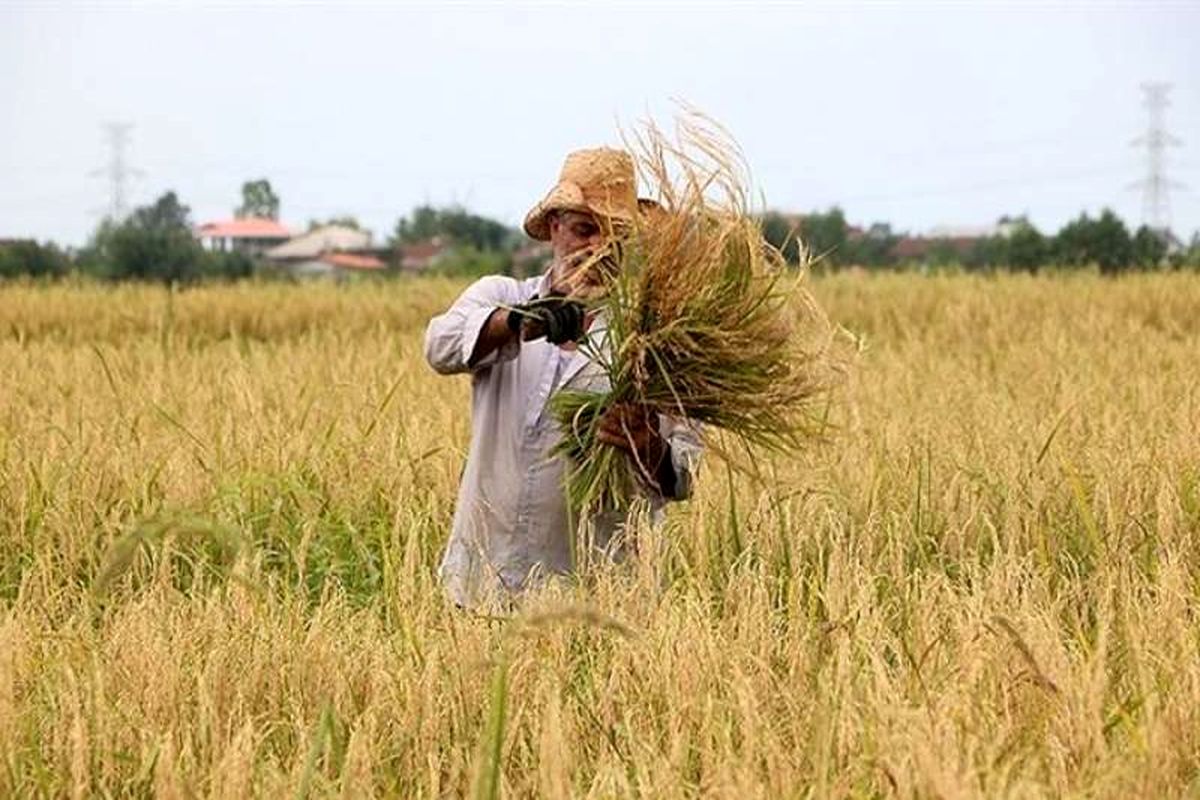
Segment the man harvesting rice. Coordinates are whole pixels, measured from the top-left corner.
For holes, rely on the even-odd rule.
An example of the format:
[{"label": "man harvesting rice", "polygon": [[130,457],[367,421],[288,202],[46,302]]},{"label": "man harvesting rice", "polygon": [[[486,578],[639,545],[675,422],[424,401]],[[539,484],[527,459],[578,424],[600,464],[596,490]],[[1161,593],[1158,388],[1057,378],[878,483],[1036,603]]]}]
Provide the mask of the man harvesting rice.
[{"label": "man harvesting rice", "polygon": [[[453,601],[466,607],[508,596],[549,575],[569,573],[574,566],[574,539],[580,522],[588,529],[587,548],[619,560],[623,555],[622,526],[627,513],[614,508],[593,509],[580,521],[565,492],[567,459],[555,452],[564,434],[549,401],[561,389],[600,394],[610,389],[606,370],[592,357],[603,344],[606,320],[583,304],[596,298],[619,265],[620,244],[640,214],[633,160],[625,151],[603,148],[574,152],[567,157],[557,184],[527,215],[523,228],[533,238],[551,243],[553,259],[545,275],[521,281],[503,276],[488,276],[470,285],[448,310],[430,320],[425,339],[426,359],[441,374],[472,374],[472,434],[451,535],[439,572]],[[657,518],[666,502],[689,496],[701,447],[696,430],[676,415],[647,411],[636,403],[610,404],[596,420],[596,441],[620,450],[630,482]]]}]

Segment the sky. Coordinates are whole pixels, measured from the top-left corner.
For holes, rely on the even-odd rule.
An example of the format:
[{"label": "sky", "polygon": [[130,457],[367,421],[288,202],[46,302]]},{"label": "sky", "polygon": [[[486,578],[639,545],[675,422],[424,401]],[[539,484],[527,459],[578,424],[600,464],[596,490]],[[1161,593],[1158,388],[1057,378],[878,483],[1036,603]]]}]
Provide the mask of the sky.
[{"label": "sky", "polygon": [[852,223],[890,222],[896,230],[922,233],[939,226],[983,226],[1006,214],[1023,214],[1050,231],[1082,212],[1111,207],[1132,224],[1141,223],[1146,154],[1130,144],[1148,126],[1140,85],[1148,80],[1173,83],[1165,125],[1183,144],[1168,151],[1167,175],[1185,185],[1170,192],[1172,228],[1188,237],[1200,224],[1200,2],[1080,3],[595,3],[167,2],[39,2],[0,0],[0,235],[83,245],[110,204],[104,124],[129,122],[130,203],[138,206],[174,189],[198,222],[231,217],[245,180],[266,177],[282,198],[282,221],[301,228],[311,219],[351,213],[383,239],[418,203],[457,204],[514,225],[550,186],[570,149],[621,142],[620,135],[649,117],[667,125],[681,100],[711,115],[735,135],[753,172],[754,188],[770,208],[798,212],[840,205]]}]

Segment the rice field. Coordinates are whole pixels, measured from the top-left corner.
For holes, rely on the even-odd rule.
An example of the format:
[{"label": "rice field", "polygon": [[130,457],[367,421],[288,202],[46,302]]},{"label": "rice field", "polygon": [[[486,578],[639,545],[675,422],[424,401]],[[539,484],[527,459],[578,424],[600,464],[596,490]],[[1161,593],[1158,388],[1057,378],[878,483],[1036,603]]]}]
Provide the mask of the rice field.
[{"label": "rice field", "polygon": [[865,345],[830,412],[836,433],[798,458],[764,464],[761,484],[708,460],[694,501],[674,507],[664,528],[639,530],[640,558],[531,596],[513,619],[473,617],[446,606],[434,574],[449,527],[468,428],[468,379],[437,377],[421,358],[423,324],[462,288],[446,279],[349,286],[238,285],[172,292],[156,287],[0,286],[0,796],[391,797],[1200,797],[1200,275],[1140,275],[1114,280],[1081,274],[1040,277],[824,276],[812,288],[830,315]]}]

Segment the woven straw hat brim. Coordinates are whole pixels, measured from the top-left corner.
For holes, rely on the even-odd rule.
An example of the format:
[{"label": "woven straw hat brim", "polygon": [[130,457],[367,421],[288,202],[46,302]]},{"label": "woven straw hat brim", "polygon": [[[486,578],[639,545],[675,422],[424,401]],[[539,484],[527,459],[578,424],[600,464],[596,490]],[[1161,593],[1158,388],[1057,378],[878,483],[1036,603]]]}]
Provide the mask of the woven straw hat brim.
[{"label": "woven straw hat brim", "polygon": [[545,241],[550,239],[549,215],[555,212],[566,211],[574,211],[591,214],[618,222],[629,223],[633,221],[633,212],[624,203],[614,202],[607,202],[602,198],[586,198],[582,189],[576,184],[570,181],[560,181],[526,216],[523,227],[526,233],[535,240]]}]

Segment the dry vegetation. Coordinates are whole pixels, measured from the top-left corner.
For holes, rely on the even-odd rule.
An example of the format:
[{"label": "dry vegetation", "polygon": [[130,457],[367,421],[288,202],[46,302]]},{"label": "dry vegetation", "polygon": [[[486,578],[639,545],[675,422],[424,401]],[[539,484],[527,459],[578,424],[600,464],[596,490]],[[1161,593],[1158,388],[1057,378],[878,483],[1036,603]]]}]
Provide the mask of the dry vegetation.
[{"label": "dry vegetation", "polygon": [[419,354],[423,322],[459,288],[442,281],[345,288],[253,286],[186,291],[78,286],[0,288],[0,795],[325,796],[567,796],[1197,796],[1200,787],[1200,281],[1194,276],[1144,276],[1112,281],[1086,275],[1050,278],[827,277],[814,288],[831,317],[865,336],[868,347],[833,415],[843,426],[836,440],[796,461],[766,465],[772,484],[757,487],[710,462],[696,501],[676,509],[662,532],[644,531],[638,564],[533,598],[517,620],[478,619],[447,609],[432,575],[449,523],[467,430],[467,382],[434,376]]}]

